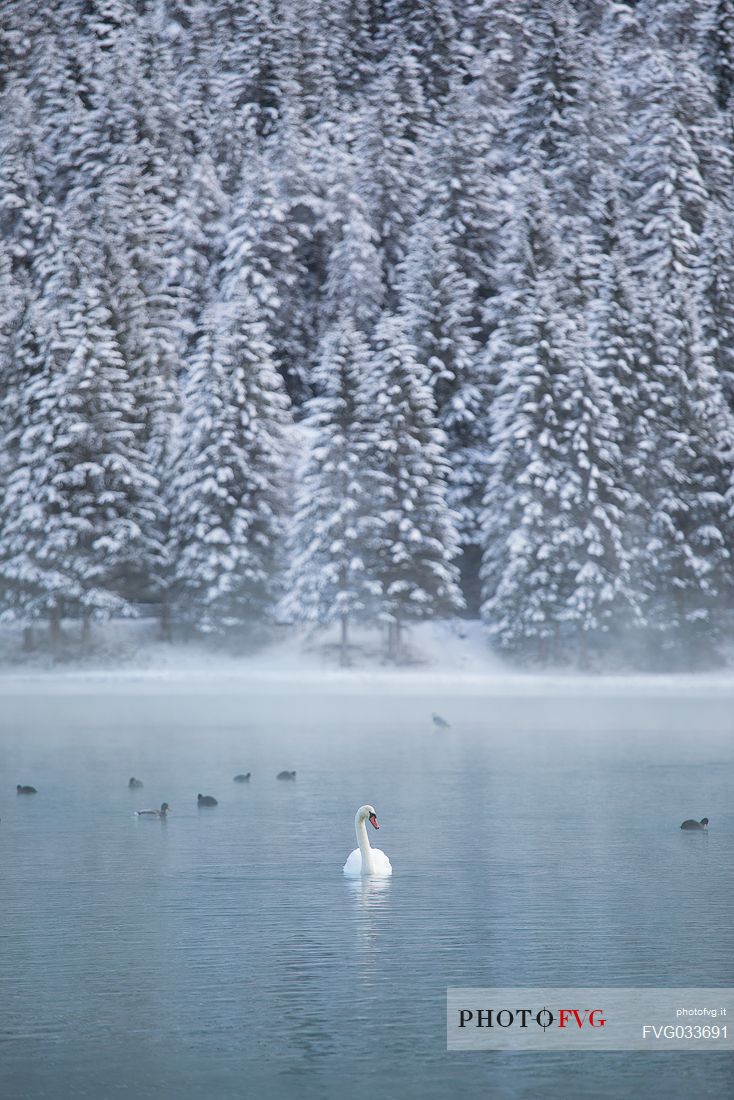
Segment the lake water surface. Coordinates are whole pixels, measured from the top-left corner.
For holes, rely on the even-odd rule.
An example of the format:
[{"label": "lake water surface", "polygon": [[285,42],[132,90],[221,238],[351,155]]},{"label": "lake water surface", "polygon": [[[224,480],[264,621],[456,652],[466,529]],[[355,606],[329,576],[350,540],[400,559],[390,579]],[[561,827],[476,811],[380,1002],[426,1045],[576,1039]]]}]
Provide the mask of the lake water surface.
[{"label": "lake water surface", "polygon": [[[732,1057],[712,1054],[538,1054],[446,1053],[446,986],[731,986],[734,982],[734,749],[728,705],[660,699],[590,706],[587,701],[529,699],[519,706],[494,699],[280,693],[187,692],[170,689],[40,694],[32,689],[3,697],[0,721],[0,1095],[4,1100],[234,1097],[438,1100],[446,1097],[571,1098],[724,1098],[734,1089]],[[395,875],[384,882],[344,880],[341,866],[354,844],[353,815],[364,801],[375,804],[382,828],[370,838],[390,856]],[[133,811],[167,800],[173,808],[168,821],[137,819]],[[683,817],[710,817],[710,835],[680,833]],[[452,719],[452,730],[438,733],[429,720],[435,707]],[[197,809],[199,791],[220,799],[215,810]],[[38,796],[16,797],[15,783],[33,783]],[[298,770],[294,784],[275,781],[284,767]],[[144,791],[127,790],[130,775],[144,779]],[[239,771],[253,772],[247,786],[231,782]]]}]

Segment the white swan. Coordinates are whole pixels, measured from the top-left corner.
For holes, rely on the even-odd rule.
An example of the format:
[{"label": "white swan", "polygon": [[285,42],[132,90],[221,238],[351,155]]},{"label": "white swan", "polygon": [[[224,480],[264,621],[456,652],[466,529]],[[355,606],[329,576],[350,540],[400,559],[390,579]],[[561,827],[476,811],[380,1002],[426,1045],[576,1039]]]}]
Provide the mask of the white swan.
[{"label": "white swan", "polygon": [[366,823],[368,819],[375,829],[379,829],[375,809],[370,805],[363,805],[357,811],[355,817],[355,829],[358,846],[349,856],[343,868],[343,874],[350,876],[365,876],[369,875],[388,876],[392,874],[392,869],[389,859],[381,850],[371,847],[367,834]]}]

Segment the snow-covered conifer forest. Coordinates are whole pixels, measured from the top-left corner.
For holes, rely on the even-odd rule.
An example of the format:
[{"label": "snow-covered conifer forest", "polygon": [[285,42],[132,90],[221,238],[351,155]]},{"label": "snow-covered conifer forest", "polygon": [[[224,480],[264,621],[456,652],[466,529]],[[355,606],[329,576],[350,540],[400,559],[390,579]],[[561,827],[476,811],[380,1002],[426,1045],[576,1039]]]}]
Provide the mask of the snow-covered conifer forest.
[{"label": "snow-covered conifer forest", "polygon": [[3,0],[0,32],[0,613],[26,647],[90,635],[96,620],[152,611],[172,638],[259,639],[272,624],[332,624],[347,639],[353,624],[380,625],[393,658],[409,623],[455,615],[482,616],[491,646],[518,661],[573,664],[710,662],[730,633],[734,567],[734,0],[81,0]]}]

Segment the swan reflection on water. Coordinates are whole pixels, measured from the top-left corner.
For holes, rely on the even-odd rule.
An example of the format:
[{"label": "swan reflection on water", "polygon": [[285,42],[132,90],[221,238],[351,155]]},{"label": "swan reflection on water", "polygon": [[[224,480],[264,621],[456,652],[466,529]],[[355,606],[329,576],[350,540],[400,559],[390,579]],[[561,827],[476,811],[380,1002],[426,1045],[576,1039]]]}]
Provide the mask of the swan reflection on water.
[{"label": "swan reflection on water", "polygon": [[346,884],[353,902],[358,946],[373,956],[377,955],[381,929],[388,914],[392,881],[390,877],[381,876],[366,876],[358,878],[347,879]]},{"label": "swan reflection on water", "polygon": [[365,876],[358,878],[351,878],[347,880],[347,886],[356,903],[356,910],[362,913],[372,910],[376,911],[384,908],[392,885],[391,877],[381,876]]}]

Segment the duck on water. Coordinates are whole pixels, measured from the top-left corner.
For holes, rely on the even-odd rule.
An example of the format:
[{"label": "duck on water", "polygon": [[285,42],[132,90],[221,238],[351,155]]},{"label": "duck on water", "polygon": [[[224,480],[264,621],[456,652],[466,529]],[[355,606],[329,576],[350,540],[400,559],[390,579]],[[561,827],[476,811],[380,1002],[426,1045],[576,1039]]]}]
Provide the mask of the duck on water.
[{"label": "duck on water", "polygon": [[708,829],[709,821],[708,817],[705,817],[699,821],[692,819],[688,819],[683,822],[680,827],[683,830],[692,830],[705,831]]},{"label": "duck on water", "polygon": [[168,813],[171,808],[167,802],[163,802],[159,810],[153,809],[140,811],[136,811],[136,816],[149,816],[159,818],[166,818]]}]

